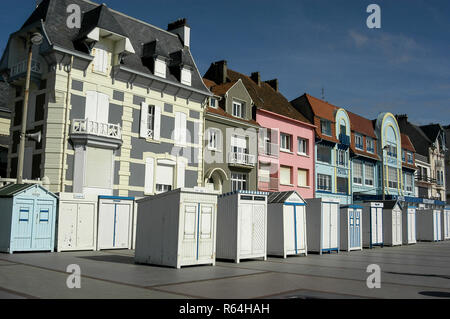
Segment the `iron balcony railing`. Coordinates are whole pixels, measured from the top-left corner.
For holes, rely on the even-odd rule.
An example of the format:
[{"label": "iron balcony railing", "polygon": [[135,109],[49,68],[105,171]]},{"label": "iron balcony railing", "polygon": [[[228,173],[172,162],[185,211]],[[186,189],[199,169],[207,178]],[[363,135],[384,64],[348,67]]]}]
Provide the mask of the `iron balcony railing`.
[{"label": "iron balcony railing", "polygon": [[[11,69],[10,76],[13,77],[17,75],[22,74],[27,72],[27,60],[24,60],[12,66]],[[32,60],[31,65],[31,72],[38,73],[42,73],[42,69],[41,64],[40,62],[36,60]]]},{"label": "iron balcony railing", "polygon": [[256,161],[256,157],[253,155],[241,152],[233,152],[233,151],[229,153],[229,164],[236,165],[255,166]]},{"label": "iron balcony railing", "polygon": [[340,144],[347,146],[350,146],[350,137],[348,135],[344,134],[340,133],[342,134],[339,134],[339,140]]},{"label": "iron balcony railing", "polygon": [[265,142],[263,142],[261,146],[260,144],[259,152],[261,155],[277,157],[279,156],[279,145],[275,143]]},{"label": "iron balcony railing", "polygon": [[415,178],[415,180],[419,182],[432,183],[436,183],[436,179],[430,177],[426,175],[416,175]]},{"label": "iron balcony railing", "polygon": [[72,121],[71,134],[76,135],[92,135],[116,139],[122,139],[122,131],[120,125],[117,124],[103,123],[98,122],[87,119],[75,119]]}]

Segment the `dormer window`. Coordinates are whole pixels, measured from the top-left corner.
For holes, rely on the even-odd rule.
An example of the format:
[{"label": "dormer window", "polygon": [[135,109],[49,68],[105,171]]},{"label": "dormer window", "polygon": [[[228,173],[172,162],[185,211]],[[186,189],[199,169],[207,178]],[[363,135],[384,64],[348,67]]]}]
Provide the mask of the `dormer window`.
[{"label": "dormer window", "polygon": [[166,62],[163,60],[159,58],[157,58],[155,59],[154,70],[154,75],[164,78],[166,78]]},{"label": "dormer window", "polygon": [[210,106],[213,108],[217,108],[217,99],[215,98],[210,98]]},{"label": "dormer window", "polygon": [[94,72],[98,72],[106,74],[108,70],[108,52],[104,47],[100,46],[96,46],[93,50],[94,59],[93,62],[93,70]]},{"label": "dormer window", "polygon": [[192,73],[190,69],[183,67],[181,70],[181,83],[185,85],[191,86]]},{"label": "dormer window", "polygon": [[239,102],[233,101],[233,106],[232,115],[236,117],[243,118],[243,104]]}]

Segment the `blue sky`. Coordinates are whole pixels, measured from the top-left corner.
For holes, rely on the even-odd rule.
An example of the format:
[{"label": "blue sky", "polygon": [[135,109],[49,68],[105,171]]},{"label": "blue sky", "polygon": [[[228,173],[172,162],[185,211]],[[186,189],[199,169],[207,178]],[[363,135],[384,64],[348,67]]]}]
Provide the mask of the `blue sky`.
[{"label": "blue sky", "polygon": [[[203,0],[151,1],[145,0],[101,0],[111,8],[118,10],[162,28],[177,18],[186,17],[192,29],[191,38],[191,49],[202,74],[206,71],[212,61],[226,59],[230,68],[246,74],[259,70],[263,80],[278,78],[281,92],[290,100],[306,92],[320,98],[324,87],[325,99],[331,103],[343,107],[368,118],[375,118],[379,112],[388,111],[398,114],[407,113],[412,121],[421,124],[435,122],[450,125],[450,0],[370,0],[257,0],[221,1]],[[3,2],[0,17],[0,51],[4,49],[9,33],[16,31],[33,9],[35,0],[21,0]],[[381,6],[381,29],[368,29],[366,25],[366,8],[371,2]]]}]

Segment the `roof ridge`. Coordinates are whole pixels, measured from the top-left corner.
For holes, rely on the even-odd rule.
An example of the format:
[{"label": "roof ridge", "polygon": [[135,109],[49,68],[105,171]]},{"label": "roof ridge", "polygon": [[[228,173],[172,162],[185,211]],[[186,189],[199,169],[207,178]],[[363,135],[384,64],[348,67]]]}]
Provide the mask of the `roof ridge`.
[{"label": "roof ridge", "polygon": [[154,28],[158,30],[166,33],[175,37],[178,37],[178,35],[163,29],[144,21],[130,16],[124,13],[111,8],[107,6],[104,3],[100,4],[97,3],[90,0],[81,0],[79,1],[83,1],[87,3],[99,6],[105,5],[105,6],[114,13],[118,14],[122,16],[130,19],[143,24]]},{"label": "roof ridge", "polygon": [[332,104],[328,102],[318,98],[307,93],[305,93],[305,95],[317,100],[327,104],[335,108],[339,108],[337,109],[341,108],[347,111],[347,110],[342,107],[337,106]]}]

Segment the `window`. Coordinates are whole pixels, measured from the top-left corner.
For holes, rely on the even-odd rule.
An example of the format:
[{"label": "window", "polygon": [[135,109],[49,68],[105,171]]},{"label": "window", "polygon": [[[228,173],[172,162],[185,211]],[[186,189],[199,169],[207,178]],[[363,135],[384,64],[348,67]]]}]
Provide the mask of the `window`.
[{"label": "window", "polygon": [[355,134],[355,147],[360,150],[364,150],[363,137],[364,136],[358,135]]},{"label": "window", "polygon": [[402,161],[405,162],[406,162],[406,151],[404,150],[402,150]]},{"label": "window", "polygon": [[408,163],[413,164],[413,156],[412,152],[409,152],[408,150],[407,155],[407,159]]},{"label": "window", "polygon": [[326,135],[331,136],[331,122],[327,120],[323,120],[322,118],[321,123],[321,132]]},{"label": "window", "polygon": [[174,168],[175,166],[163,164],[158,163],[156,171],[156,193],[160,193],[167,192],[173,189],[174,172]]},{"label": "window", "polygon": [[332,188],[331,187],[331,177],[330,175],[318,174],[317,177],[317,189],[321,191],[326,191],[331,192]]},{"label": "window", "polygon": [[221,137],[220,130],[211,128],[209,129],[208,130],[208,149],[216,151],[220,149],[219,148]]},{"label": "window", "polygon": [[343,194],[348,194],[349,189],[348,188],[348,178],[342,177],[337,177],[337,192]]},{"label": "window", "polygon": [[97,46],[97,47],[93,49],[94,60],[93,61],[93,71],[97,72],[106,73],[107,73],[108,69],[108,52],[103,47]]},{"label": "window", "polygon": [[317,159],[318,161],[326,163],[331,164],[331,148],[327,146],[319,144],[317,146]]},{"label": "window", "polygon": [[111,189],[113,184],[113,151],[105,149],[91,147],[87,147],[86,154],[85,182],[84,186],[92,188]]},{"label": "window", "polygon": [[374,151],[374,140],[371,138],[366,137],[366,144],[367,152],[372,153],[374,153],[375,149]]},{"label": "window", "polygon": [[346,125],[345,124],[341,124],[340,127],[340,134],[346,135],[347,133],[346,129]]},{"label": "window", "polygon": [[242,118],[243,116],[243,107],[242,103],[233,101],[233,104],[232,115],[236,117]]},{"label": "window", "polygon": [[156,58],[155,60],[154,71],[154,75],[164,78],[166,77],[166,63],[164,60]]},{"label": "window", "polygon": [[387,152],[388,156],[392,157],[397,158],[397,146],[392,144],[388,144],[387,146],[388,146]]},{"label": "window", "polygon": [[100,123],[108,123],[109,117],[109,97],[105,94],[100,93],[93,91],[86,91],[86,96],[85,119],[95,122]]},{"label": "window", "polygon": [[299,187],[307,187],[308,185],[308,170],[298,169],[298,183],[297,183]]},{"label": "window", "polygon": [[374,168],[373,164],[366,163],[365,166],[365,185],[368,186],[373,186],[374,184]]},{"label": "window", "polygon": [[280,150],[288,152],[291,152],[291,142],[292,136],[287,134],[281,133],[280,136]]},{"label": "window", "polygon": [[391,188],[397,188],[398,186],[398,173],[397,169],[392,167],[388,167],[388,186]]},{"label": "window", "polygon": [[353,181],[355,184],[362,185],[363,173],[363,166],[362,162],[356,161],[354,161],[353,166]]},{"label": "window", "polygon": [[191,86],[191,79],[192,77],[191,70],[186,68],[182,68],[181,71],[181,83],[185,85]]},{"label": "window", "polygon": [[270,182],[270,170],[271,166],[270,164],[266,164],[260,163],[259,172],[259,181],[262,182]]},{"label": "window", "polygon": [[282,166],[280,168],[280,184],[285,185],[292,185],[292,177],[291,179],[292,167]]},{"label": "window", "polygon": [[210,106],[213,108],[217,108],[217,99],[215,98],[211,98],[210,101]]},{"label": "window", "polygon": [[308,155],[308,139],[298,138],[298,154],[303,155]]},{"label": "window", "polygon": [[405,173],[404,176],[405,176],[404,181],[405,179],[405,191],[410,192],[414,191],[413,190],[412,188],[413,182],[413,175],[411,174]]},{"label": "window", "polygon": [[247,190],[247,174],[237,173],[232,173],[231,175],[232,191],[243,190]]},{"label": "window", "polygon": [[348,167],[348,159],[347,152],[345,150],[341,150],[339,149],[335,152],[337,152],[337,165],[339,166]]},{"label": "window", "polygon": [[232,152],[237,153],[249,154],[248,153],[248,151],[247,144],[248,146],[247,139],[245,136],[236,135],[233,135],[231,139],[231,144]]},{"label": "window", "polygon": [[141,105],[141,110],[140,137],[145,138],[151,138],[155,140],[159,140],[160,136],[160,131],[161,109],[159,106],[151,105],[146,104],[148,103],[142,102]]}]

